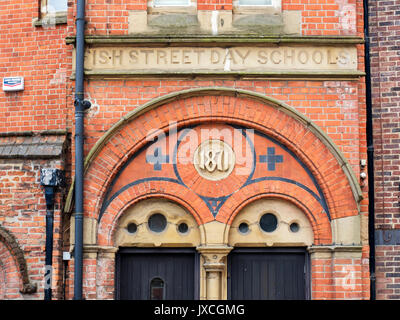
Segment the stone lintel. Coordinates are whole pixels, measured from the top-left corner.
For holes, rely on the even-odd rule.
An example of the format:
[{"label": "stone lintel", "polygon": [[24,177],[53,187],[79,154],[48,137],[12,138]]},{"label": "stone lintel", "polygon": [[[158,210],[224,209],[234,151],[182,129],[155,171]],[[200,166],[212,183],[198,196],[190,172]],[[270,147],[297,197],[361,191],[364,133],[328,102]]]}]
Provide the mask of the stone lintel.
[{"label": "stone lintel", "polygon": [[342,258],[351,258],[349,259],[357,258],[361,258],[362,252],[363,247],[355,245],[354,246],[342,245],[344,246],[338,245],[327,245],[325,246],[312,246],[308,247],[308,252],[311,254],[312,258],[318,259],[331,258],[337,259]]},{"label": "stone lintel", "polygon": [[115,255],[118,250],[118,248],[109,246],[89,245],[85,245],[83,247],[83,251],[86,259],[87,258],[97,258],[98,255],[104,258],[114,259]]}]

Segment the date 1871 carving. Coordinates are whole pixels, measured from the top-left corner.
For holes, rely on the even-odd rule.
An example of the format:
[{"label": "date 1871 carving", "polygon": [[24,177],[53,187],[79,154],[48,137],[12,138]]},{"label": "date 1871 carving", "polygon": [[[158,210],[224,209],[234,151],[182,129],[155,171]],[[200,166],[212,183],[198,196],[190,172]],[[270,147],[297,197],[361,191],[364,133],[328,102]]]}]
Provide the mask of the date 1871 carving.
[{"label": "date 1871 carving", "polygon": [[195,167],[197,171],[203,178],[214,181],[224,179],[230,175],[235,165],[235,154],[231,147],[223,141],[219,140],[208,140],[199,145],[194,154],[194,158],[193,162]]}]

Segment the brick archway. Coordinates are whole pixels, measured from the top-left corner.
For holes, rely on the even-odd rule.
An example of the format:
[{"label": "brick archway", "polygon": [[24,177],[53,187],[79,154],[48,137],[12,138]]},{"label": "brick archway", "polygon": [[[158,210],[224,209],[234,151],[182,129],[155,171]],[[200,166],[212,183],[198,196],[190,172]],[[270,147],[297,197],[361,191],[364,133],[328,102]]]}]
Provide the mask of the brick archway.
[{"label": "brick archway", "polygon": [[332,243],[332,235],[330,222],[323,209],[319,203],[306,192],[302,189],[290,184],[283,182],[274,182],[273,186],[264,181],[254,184],[242,189],[229,199],[218,216],[218,221],[226,224],[225,234],[224,238],[228,241],[228,237],[230,226],[238,213],[249,204],[259,199],[270,198],[275,198],[284,200],[293,204],[301,210],[307,217],[311,225],[314,236],[314,245],[327,244]]},{"label": "brick archway", "polygon": [[28,272],[27,266],[23,251],[18,244],[14,236],[7,230],[4,227],[0,226],[0,277],[2,277],[6,280],[3,292],[6,299],[11,298],[18,298],[20,293],[26,294],[27,293],[35,293],[38,287],[30,282]]},{"label": "brick archway", "polygon": [[[86,158],[85,167],[85,192],[84,211],[87,218],[101,220],[100,212],[105,195],[111,183],[120,170],[133,155],[148,144],[148,135],[156,129],[166,132],[172,122],[179,128],[206,123],[222,123],[236,125],[254,129],[273,138],[297,156],[313,175],[320,186],[332,219],[358,215],[358,201],[362,198],[359,186],[351,169],[339,150],[327,136],[308,119],[289,106],[267,97],[246,91],[224,88],[214,88],[212,89],[199,89],[171,94],[148,103],[122,118],[120,122],[113,126],[95,146]],[[329,242],[330,235],[326,226],[324,237],[322,233],[317,239],[324,239],[324,243]],[[258,195],[259,191],[245,193],[248,198]],[[199,218],[195,218],[200,224],[209,220]],[[66,207],[70,207],[70,197]],[[247,190],[258,189],[253,186]],[[321,225],[327,225],[325,220]],[[315,231],[320,229],[315,226]]]},{"label": "brick archway", "polygon": [[85,192],[85,213],[88,217],[97,218],[100,210],[102,200],[110,182],[127,160],[132,155],[147,144],[146,135],[156,128],[165,132],[171,122],[176,122],[178,127],[208,122],[230,123],[256,129],[267,134],[286,146],[300,158],[315,176],[324,193],[333,219],[358,214],[357,202],[361,197],[361,192],[355,187],[356,183],[354,175],[340,152],[326,136],[308,120],[293,109],[274,100],[263,96],[246,94],[237,90],[209,90],[203,89],[192,92],[185,92],[154,101],[134,112],[134,115],[127,115],[106,134],[102,140],[98,142],[86,159]]},{"label": "brick archway", "polygon": [[149,184],[128,189],[119,195],[107,209],[99,223],[97,237],[97,245],[115,247],[114,236],[116,230],[116,226],[121,215],[125,212],[127,208],[145,199],[152,198],[161,198],[169,200],[181,206],[191,213],[200,227],[200,233],[202,242],[204,243],[205,239],[204,231],[202,227],[203,224],[212,220],[211,214],[207,216],[202,216],[197,213],[199,212],[207,212],[206,205],[198,200],[193,192],[173,183],[153,181]]},{"label": "brick archway", "polygon": [[[361,198],[361,192],[357,181],[348,163],[339,150],[327,136],[309,120],[290,107],[275,100],[257,94],[231,89],[201,89],[176,93],[150,102],[124,117],[98,141],[87,157],[85,164],[85,178],[84,211],[85,217],[92,225],[89,234],[96,234],[85,250],[99,250],[98,257],[89,257],[84,260],[84,265],[100,266],[96,269],[96,275],[86,275],[87,279],[96,279],[100,291],[96,293],[94,288],[86,288],[88,297],[112,297],[115,289],[113,283],[116,248],[113,241],[113,236],[118,219],[128,207],[143,199],[151,197],[160,197],[174,201],[184,207],[193,215],[203,232],[202,241],[206,238],[209,231],[222,234],[217,239],[224,239],[223,233],[229,231],[229,226],[236,214],[251,201],[261,198],[276,197],[290,201],[304,212],[311,224],[314,235],[314,246],[333,244],[331,222],[346,217],[357,217],[359,213],[358,204]],[[169,177],[153,176],[119,185],[117,192],[113,189],[118,178],[130,166],[143,168],[135,162],[139,159],[147,158],[142,150],[147,150],[150,143],[148,137],[156,129],[167,134],[172,122],[179,129],[214,124],[253,129],[284,147],[287,153],[298,159],[302,166],[308,170],[323,195],[326,207],[318,199],[305,192],[306,188],[288,180],[255,180],[233,193],[220,208],[218,215],[212,215],[207,204],[189,189],[184,187]],[[67,208],[71,206],[72,188]],[[104,266],[108,271],[102,272]],[[108,206],[103,206],[106,200]],[[113,194],[109,193],[112,188]]]}]

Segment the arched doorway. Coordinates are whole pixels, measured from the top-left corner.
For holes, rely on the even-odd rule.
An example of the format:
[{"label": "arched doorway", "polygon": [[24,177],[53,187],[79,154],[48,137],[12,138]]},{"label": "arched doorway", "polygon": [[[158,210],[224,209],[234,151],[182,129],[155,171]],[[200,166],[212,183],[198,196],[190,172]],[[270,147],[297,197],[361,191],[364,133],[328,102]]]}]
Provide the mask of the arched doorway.
[{"label": "arched doorway", "polygon": [[160,198],[152,198],[140,201],[131,207],[120,217],[115,237],[115,243],[119,249],[116,256],[116,299],[149,300],[184,300],[199,299],[199,256],[195,249],[200,243],[200,230],[195,220],[190,213],[176,203]]},{"label": "arched doorway", "polygon": [[[133,252],[134,248],[160,248],[194,248],[199,255],[198,270],[198,286],[192,286],[200,299],[228,299],[229,254],[250,248],[267,253],[269,247],[303,249],[304,261],[299,263],[305,266],[307,254],[316,263],[331,263],[344,257],[350,257],[350,267],[360,264],[360,221],[358,203],[361,194],[356,179],[341,152],[324,133],[309,120],[286,105],[262,96],[231,89],[204,89],[172,95],[148,104],[125,118],[111,129],[88,155],[85,184],[90,193],[85,200],[85,227],[88,234],[84,248],[88,254],[84,263],[96,265],[97,292],[87,286],[86,292],[100,298],[115,298],[117,285],[114,281],[116,257],[125,250],[138,254],[140,250]],[[142,201],[154,202],[169,200],[186,212],[197,225],[199,236],[189,242],[180,237],[176,227],[169,229],[152,238],[128,235],[144,229],[142,225],[150,226],[150,210],[144,217],[140,214],[129,220]],[[252,216],[250,208],[260,201],[272,200],[278,208],[275,212],[276,226],[288,225],[284,232],[268,231],[271,216],[261,217],[274,212],[257,212],[252,221],[268,230],[253,230],[247,235],[231,235],[238,230],[243,212],[247,212],[245,220]],[[158,287],[155,291],[164,293],[168,283],[160,274],[148,275],[146,284],[150,292],[146,295],[151,297],[152,280],[157,279]],[[313,276],[313,270],[308,270],[309,280],[304,286],[311,294],[303,294],[307,298],[319,290],[319,278]],[[293,206],[290,218],[283,216],[288,206]],[[342,277],[326,269],[325,273],[336,279]],[[172,213],[163,212],[167,221]],[[147,230],[149,236],[155,231]],[[163,225],[161,220],[154,225]],[[128,227],[130,221],[136,224]]]},{"label": "arched doorway", "polygon": [[274,198],[263,198],[247,204],[233,220],[229,233],[229,245],[235,248],[228,254],[228,299],[239,300],[289,300],[301,300],[310,298],[310,267],[307,249],[314,241],[312,227],[304,213],[296,206],[286,200]]}]

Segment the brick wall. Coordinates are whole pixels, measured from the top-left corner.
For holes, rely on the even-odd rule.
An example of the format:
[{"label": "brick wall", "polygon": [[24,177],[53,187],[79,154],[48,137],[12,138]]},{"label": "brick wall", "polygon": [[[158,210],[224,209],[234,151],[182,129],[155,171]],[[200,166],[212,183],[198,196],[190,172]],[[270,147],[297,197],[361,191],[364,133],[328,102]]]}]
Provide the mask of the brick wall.
[{"label": "brick wall", "polygon": [[399,27],[400,15],[400,1],[396,0],[390,1],[381,1],[369,1],[370,13],[371,68],[373,116],[375,160],[374,164],[375,176],[375,218],[377,253],[376,267],[377,285],[377,299],[400,299],[400,260],[398,256],[400,240],[400,126],[400,68],[400,40],[400,31]]},{"label": "brick wall", "polygon": [[0,2],[0,13],[2,17],[0,24],[0,76],[23,76],[25,81],[25,90],[21,92],[7,93],[0,91],[0,123],[6,123],[6,126],[0,126],[0,132],[29,131],[38,131],[54,129],[65,129],[66,123],[66,108],[65,104],[66,90],[66,71],[67,65],[65,64],[66,50],[65,40],[66,28],[65,24],[49,26],[34,26],[34,19],[38,19],[38,0],[13,1],[5,0]]},{"label": "brick wall", "polygon": [[398,245],[386,246],[388,245],[378,245],[376,251],[376,272],[377,282],[376,286],[377,294],[377,299],[393,299],[400,300],[400,246]]},{"label": "brick wall", "polygon": [[[301,33],[304,35],[355,35],[362,36],[362,19],[363,9],[362,0],[282,0],[282,10],[289,11],[301,11]],[[86,0],[86,11],[88,19],[87,30],[87,34],[98,35],[128,35],[129,11],[142,10],[147,10],[147,0],[123,1]],[[232,0],[199,0],[197,3],[197,10],[232,10],[233,4]],[[68,31],[69,35],[74,35],[74,25],[72,22],[75,15],[75,8],[70,6],[69,13],[69,26]]]},{"label": "brick wall", "polygon": [[257,92],[284,102],[293,107],[313,121],[337,144],[352,166],[356,174],[360,172],[359,163],[360,157],[366,157],[360,154],[359,149],[365,139],[364,128],[365,124],[360,120],[363,115],[363,106],[359,104],[359,90],[357,82],[347,81],[260,81],[204,80],[193,81],[183,80],[141,80],[95,81],[91,80],[86,87],[86,96],[92,103],[92,109],[87,113],[85,128],[87,134],[85,147],[85,151],[89,152],[99,138],[115,123],[124,115],[152,99],[174,92],[192,88],[209,87],[229,87]]},{"label": "brick wall", "polygon": [[362,299],[366,294],[363,290],[363,282],[365,285],[360,265],[362,260],[358,259],[342,259],[316,259],[312,260],[312,273],[314,281],[312,287],[313,299],[343,300]]},{"label": "brick wall", "polygon": [[[85,150],[86,154],[111,126],[129,112],[151,100],[169,93],[193,88],[208,87],[228,87],[248,90],[266,95],[288,104],[317,124],[338,146],[358,177],[360,171],[359,160],[365,158],[365,107],[363,79],[353,81],[235,80],[159,80],[107,80],[91,79],[86,82],[86,98],[93,103],[85,118]],[[69,80],[72,70],[72,46],[65,45],[65,37],[75,35],[75,1],[69,1],[68,23],[49,27],[35,26],[32,21],[38,17],[38,0],[3,0],[0,4],[0,13],[3,18],[0,24],[0,77],[16,75],[25,76],[25,91],[16,93],[0,93],[0,124],[0,133],[18,136],[19,132],[32,131],[36,134],[48,130],[65,130],[73,135],[73,94],[74,82]],[[44,251],[45,239],[45,205],[43,191],[39,183],[39,172],[42,167],[67,168],[67,177],[73,175],[74,146],[67,146],[66,158],[49,160],[6,157],[0,160],[0,225],[12,232],[25,255],[30,279],[39,285],[35,298],[43,298]],[[301,11],[301,35],[362,35],[362,0],[282,0],[282,10]],[[147,9],[147,1],[87,0],[87,35],[128,35],[128,11]],[[362,259],[347,260],[330,262],[331,269],[324,271],[334,283],[327,283],[330,293],[335,288],[335,294],[315,295],[315,298],[368,298],[368,272],[365,268],[368,264],[368,254],[365,246]],[[84,282],[87,298],[105,297],[112,298],[113,290],[114,264],[109,257],[97,260],[91,256],[86,258]],[[55,298],[62,298],[61,240],[63,228],[61,217],[63,194],[58,193],[56,200],[53,285]],[[0,298],[7,297],[8,292],[15,298],[24,298],[7,279],[15,271],[4,245],[0,250],[0,279],[6,279],[7,286],[0,286]],[[217,1],[197,1],[198,10],[232,10],[232,1]],[[347,265],[358,267],[354,271],[355,283],[337,282]],[[359,70],[363,70],[362,45],[358,45]],[[72,287],[73,265],[71,260],[67,286]],[[361,203],[361,216],[367,215],[367,199]],[[66,296],[72,299],[72,289]],[[364,184],[363,189],[365,199],[367,190]],[[95,278],[99,272],[104,279]],[[320,292],[320,288],[315,285],[315,292]],[[357,288],[350,294],[353,285]]]},{"label": "brick wall", "polygon": [[[49,167],[64,169],[63,161],[49,159],[54,157],[46,153],[54,151],[47,142],[53,140],[55,136],[43,138],[43,132],[58,131],[65,131],[67,118],[66,110],[66,71],[68,67],[65,62],[67,54],[65,42],[66,24],[55,24],[44,25],[39,23],[39,1],[35,0],[0,1],[0,13],[2,17],[0,24],[0,78],[8,76],[24,76],[25,91],[15,92],[5,92],[0,89],[0,226],[12,233],[26,261],[29,281],[38,286],[37,292],[28,296],[19,292],[22,288],[21,271],[5,257],[12,254],[0,240],[0,260],[2,264],[0,275],[8,281],[1,285],[0,298],[42,299],[44,281],[45,219],[46,213],[44,191],[40,184],[40,169]],[[60,267],[61,247],[61,226],[60,217],[62,196],[59,192],[56,197],[54,248],[54,268],[53,285],[57,287],[54,291],[54,296],[61,297],[62,271]],[[7,280],[13,268],[17,268],[11,280]],[[60,156],[62,147],[55,156]]]},{"label": "brick wall", "polygon": [[14,257],[4,243],[0,242],[0,299],[16,299],[21,298],[20,290],[21,288],[21,282],[18,269],[16,265]]},{"label": "brick wall", "polygon": [[[44,189],[40,185],[40,169],[49,167],[63,169],[61,161],[33,160],[26,160],[16,159],[10,160],[0,159],[0,226],[11,232],[22,251],[28,268],[27,273],[31,282],[39,287],[36,293],[26,297],[43,298],[44,258],[46,235],[45,227],[46,207],[44,196]],[[61,257],[61,235],[62,225],[60,219],[62,195],[57,191],[55,200],[54,225],[53,277],[54,297],[61,297],[62,280]],[[3,269],[7,277],[15,268],[14,275],[6,285],[6,290],[14,287],[12,298],[25,298],[19,291],[22,287],[21,273],[17,266],[17,258],[14,252],[6,248],[4,243],[0,240],[0,244],[4,246],[0,260],[3,264]]]},{"label": "brick wall", "polygon": [[[125,115],[151,100],[173,92],[189,89],[205,87],[226,87],[242,89],[260,93],[288,104],[317,124],[336,144],[349,162],[357,177],[361,171],[359,159],[366,159],[365,112],[365,90],[364,79],[353,81],[345,81],[243,80],[216,80],[212,79],[186,80],[151,79],[145,80],[129,79],[107,80],[96,78],[85,82],[86,98],[91,101],[92,105],[85,118],[85,153],[87,154],[99,139],[117,122]],[[363,29],[362,10],[362,0],[282,0],[282,11],[301,11],[301,34],[307,36],[329,35],[362,36]],[[321,274],[313,273],[313,299],[364,299],[369,297],[368,258],[368,245],[364,242],[362,257],[355,259],[328,259],[329,268]],[[87,0],[87,35],[128,35],[129,11],[137,10],[142,11],[147,10],[147,1],[115,1]],[[104,262],[98,258],[97,263],[92,255],[87,255],[84,262],[85,273],[84,278],[86,298],[91,299],[98,297],[113,298],[114,276],[114,265],[112,261]],[[99,161],[92,165],[99,170],[95,175],[90,170],[86,179],[85,203],[86,213],[91,217],[98,213],[93,210],[99,203],[97,195],[104,191],[105,186],[100,183],[108,163]],[[232,1],[197,1],[197,10],[232,10]],[[368,202],[366,181],[361,181],[364,199],[361,203],[361,213],[365,223]],[[74,21],[75,8],[70,7],[68,18],[68,35],[72,37],[75,33]],[[364,71],[363,46],[358,44],[359,70]],[[105,216],[105,220],[112,222],[116,215]],[[73,266],[70,262],[70,279],[72,279]],[[72,97],[68,97],[67,104],[72,106]],[[71,62],[71,47],[67,59]],[[158,188],[155,184],[149,184],[149,188]],[[103,242],[103,233],[98,237]],[[101,245],[110,245],[105,240]],[[72,280],[69,289],[72,293]],[[72,82],[68,87],[74,87]],[[72,74],[69,68],[68,75]],[[92,287],[97,283],[97,288]]]}]

